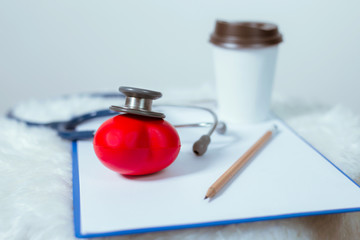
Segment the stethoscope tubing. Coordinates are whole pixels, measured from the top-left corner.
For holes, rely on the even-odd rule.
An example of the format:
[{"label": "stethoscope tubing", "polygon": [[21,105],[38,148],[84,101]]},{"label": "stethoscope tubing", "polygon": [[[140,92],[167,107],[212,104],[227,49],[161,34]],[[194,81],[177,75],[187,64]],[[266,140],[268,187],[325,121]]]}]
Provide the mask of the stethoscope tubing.
[{"label": "stethoscope tubing", "polygon": [[[25,124],[28,126],[44,127],[48,127],[57,131],[58,135],[62,138],[68,140],[82,140],[89,139],[93,138],[95,131],[91,130],[85,131],[76,131],[76,127],[86,121],[96,118],[100,117],[104,117],[117,115],[120,113],[107,109],[87,113],[79,116],[74,117],[67,121],[57,121],[45,123],[41,123],[37,122],[29,121],[22,119],[14,114],[13,110],[8,111],[7,118],[12,119]],[[161,105],[156,105],[159,107],[167,107],[190,108],[197,109],[201,110],[206,111],[211,114],[213,118],[213,122],[202,122],[198,123],[182,124],[174,125],[175,128],[194,127],[210,127],[209,132],[205,135],[210,136],[216,129],[219,123],[216,113],[210,109],[205,107],[186,105],[163,104]],[[92,94],[89,96],[96,97],[105,97],[103,98],[119,97],[119,94]],[[226,128],[225,124],[221,122],[219,130],[219,133],[224,133]],[[120,97],[124,97],[121,94]]]}]

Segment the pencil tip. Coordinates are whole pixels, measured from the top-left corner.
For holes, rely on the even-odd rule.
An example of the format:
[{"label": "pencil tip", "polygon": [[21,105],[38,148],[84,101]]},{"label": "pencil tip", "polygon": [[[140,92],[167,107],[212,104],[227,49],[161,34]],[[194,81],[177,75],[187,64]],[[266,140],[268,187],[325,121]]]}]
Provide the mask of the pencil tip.
[{"label": "pencil tip", "polygon": [[208,198],[206,195],[204,198],[204,200]]}]

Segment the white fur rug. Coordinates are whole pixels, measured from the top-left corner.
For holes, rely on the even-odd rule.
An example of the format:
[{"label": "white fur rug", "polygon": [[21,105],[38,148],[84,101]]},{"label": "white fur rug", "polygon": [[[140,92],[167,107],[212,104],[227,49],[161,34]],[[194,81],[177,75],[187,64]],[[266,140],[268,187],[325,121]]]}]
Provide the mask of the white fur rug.
[{"label": "white fur rug", "polygon": [[[0,117],[0,240],[18,240],[66,240],[75,239],[73,232],[71,144],[59,138],[53,130],[39,127],[28,127],[23,124]],[[280,101],[274,103],[274,111],[285,120],[300,134],[358,183],[360,182],[360,124],[359,117],[342,106],[328,107],[313,106],[293,101]],[[105,239],[177,239],[181,240],[192,239],[324,239],[359,239],[360,233],[360,213],[347,213],[260,222],[162,232],[107,238]],[[63,119],[95,109],[106,108],[115,101],[95,98],[81,97],[70,97],[70,98],[45,101],[30,101],[19,105],[16,109],[16,114],[30,120],[37,120],[46,121]]]}]

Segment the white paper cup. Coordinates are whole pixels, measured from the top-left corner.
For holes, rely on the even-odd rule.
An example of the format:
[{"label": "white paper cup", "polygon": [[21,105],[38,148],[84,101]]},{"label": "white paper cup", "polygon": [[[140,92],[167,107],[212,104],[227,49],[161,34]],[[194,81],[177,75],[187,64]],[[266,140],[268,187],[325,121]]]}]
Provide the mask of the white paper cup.
[{"label": "white paper cup", "polygon": [[217,95],[219,118],[227,122],[246,124],[261,122],[267,119],[270,113],[271,95],[276,64],[278,48],[278,43],[282,42],[282,36],[278,33],[276,25],[264,23],[243,22],[229,23],[218,20],[215,31],[210,40],[214,44],[213,51]]}]

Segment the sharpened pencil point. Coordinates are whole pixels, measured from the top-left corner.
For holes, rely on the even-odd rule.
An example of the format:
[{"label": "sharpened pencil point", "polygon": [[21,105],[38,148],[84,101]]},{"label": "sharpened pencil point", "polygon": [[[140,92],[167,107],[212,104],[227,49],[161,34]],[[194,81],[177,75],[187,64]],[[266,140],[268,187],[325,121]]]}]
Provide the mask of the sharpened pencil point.
[{"label": "sharpened pencil point", "polygon": [[206,195],[204,198],[204,200],[208,198]]}]

